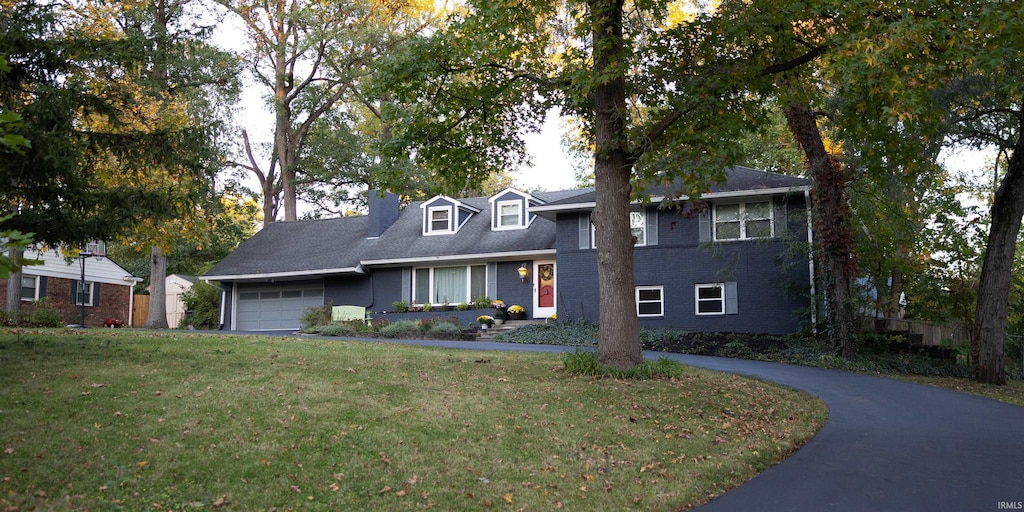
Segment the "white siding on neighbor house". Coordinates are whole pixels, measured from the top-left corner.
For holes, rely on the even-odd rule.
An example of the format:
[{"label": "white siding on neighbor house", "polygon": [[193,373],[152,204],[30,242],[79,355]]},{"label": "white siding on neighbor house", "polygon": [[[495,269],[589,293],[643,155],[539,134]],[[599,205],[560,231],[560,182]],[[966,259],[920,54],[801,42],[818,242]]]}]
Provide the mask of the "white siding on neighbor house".
[{"label": "white siding on neighbor house", "polygon": [[235,330],[292,330],[299,329],[301,316],[307,308],[324,306],[323,284],[304,283],[290,286],[283,285],[260,287],[243,287],[238,290],[235,308]]},{"label": "white siding on neighbor house", "polygon": [[[25,266],[22,273],[28,275],[54,277],[79,281],[81,277],[80,259],[75,259],[67,262],[58,250],[52,249],[44,252],[32,251],[25,251],[25,259],[43,261],[42,265]],[[85,269],[86,281],[123,285],[131,284],[126,278],[135,279],[130,273],[108,258],[104,257],[100,259],[88,257],[85,261]]]}]

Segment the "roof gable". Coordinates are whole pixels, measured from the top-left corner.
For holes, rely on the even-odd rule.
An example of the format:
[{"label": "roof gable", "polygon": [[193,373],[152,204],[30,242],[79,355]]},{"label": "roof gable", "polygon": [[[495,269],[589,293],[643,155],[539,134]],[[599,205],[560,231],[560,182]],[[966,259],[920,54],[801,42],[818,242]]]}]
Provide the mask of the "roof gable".
[{"label": "roof gable", "polygon": [[456,234],[474,214],[480,213],[481,209],[444,195],[438,195],[421,204],[422,214],[422,234],[426,236]]},{"label": "roof gable", "polygon": [[[28,275],[43,276],[77,280],[81,279],[82,269],[82,260],[78,258],[68,260],[57,249],[45,250],[47,251],[25,250],[25,259],[41,261],[42,265],[31,265],[23,267],[23,274]],[[140,280],[108,257],[87,257],[84,264],[85,278],[88,281],[111,284],[128,285]]]}]

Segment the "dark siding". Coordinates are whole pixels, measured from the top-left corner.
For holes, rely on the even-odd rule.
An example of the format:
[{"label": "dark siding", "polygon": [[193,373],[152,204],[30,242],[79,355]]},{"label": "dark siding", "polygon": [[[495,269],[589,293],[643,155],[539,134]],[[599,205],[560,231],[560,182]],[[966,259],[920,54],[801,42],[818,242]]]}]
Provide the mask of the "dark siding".
[{"label": "dark siding", "polygon": [[325,303],[339,306],[344,305],[360,306],[370,308],[373,303],[372,277],[367,276],[344,276],[324,279],[324,297]]},{"label": "dark siding", "polygon": [[[708,244],[701,243],[699,217],[678,214],[672,211],[660,211],[658,218],[658,246],[636,248],[634,255],[636,285],[664,286],[665,317],[640,319],[641,326],[651,328],[668,327],[700,332],[745,332],[786,333],[798,331],[801,326],[801,315],[807,311],[808,270],[806,253],[798,249],[806,236],[802,197],[795,197],[787,203],[788,221],[776,226],[788,228],[789,234],[772,240]],[[579,227],[578,214],[558,216],[558,249],[559,319],[598,321],[598,287],[596,275],[596,250],[578,248]],[[701,283],[736,282],[736,314],[697,317],[695,313],[694,285]]]},{"label": "dark siding", "polygon": [[[497,264],[496,276],[497,280],[497,291],[492,293],[491,299],[501,299],[508,307],[517,304],[523,306],[526,310],[527,318],[532,318],[533,302],[532,298],[533,288],[532,282],[533,276],[532,259],[513,262],[502,262]],[[524,262],[530,270],[530,275],[524,283],[518,276],[518,269]]]}]

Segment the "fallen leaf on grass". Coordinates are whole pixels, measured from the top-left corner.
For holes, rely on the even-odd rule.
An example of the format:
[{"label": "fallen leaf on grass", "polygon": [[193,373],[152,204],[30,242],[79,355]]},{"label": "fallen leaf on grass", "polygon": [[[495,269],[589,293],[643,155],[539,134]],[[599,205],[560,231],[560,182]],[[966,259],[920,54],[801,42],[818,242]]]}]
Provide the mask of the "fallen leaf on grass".
[{"label": "fallen leaf on grass", "polygon": [[397,492],[396,491],[396,496],[401,497],[403,497],[407,495],[408,494],[408,490],[407,489],[403,489]]},{"label": "fallen leaf on grass", "polygon": [[227,496],[221,496],[211,504],[215,508],[219,508],[231,502],[225,497]]},{"label": "fallen leaf on grass", "polygon": [[392,488],[389,486],[385,485],[378,493],[380,495],[382,495],[388,493],[392,491]]}]

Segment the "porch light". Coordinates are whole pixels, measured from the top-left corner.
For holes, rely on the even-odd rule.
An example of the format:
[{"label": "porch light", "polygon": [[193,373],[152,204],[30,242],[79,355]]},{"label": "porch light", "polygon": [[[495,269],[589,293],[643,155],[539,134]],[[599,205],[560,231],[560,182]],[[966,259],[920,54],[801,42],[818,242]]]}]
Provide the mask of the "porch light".
[{"label": "porch light", "polygon": [[524,262],[518,269],[517,271],[519,276],[524,283],[529,275],[529,271],[525,263]]}]

